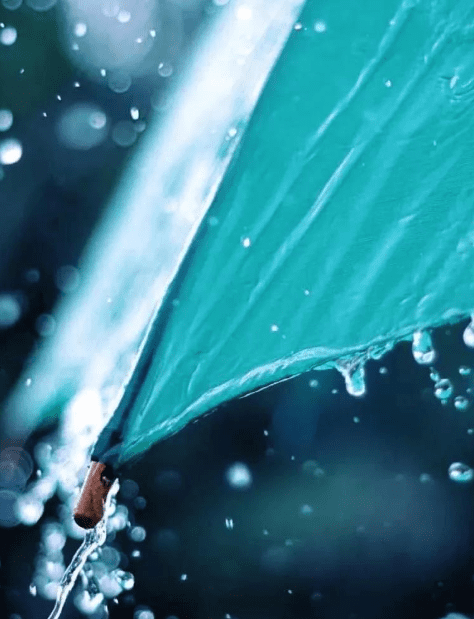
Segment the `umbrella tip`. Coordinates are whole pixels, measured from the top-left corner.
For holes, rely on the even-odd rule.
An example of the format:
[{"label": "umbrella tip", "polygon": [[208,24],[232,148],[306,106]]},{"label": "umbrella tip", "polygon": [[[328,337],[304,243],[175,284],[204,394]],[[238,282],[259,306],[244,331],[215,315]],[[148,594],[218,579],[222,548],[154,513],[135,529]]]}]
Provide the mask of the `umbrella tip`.
[{"label": "umbrella tip", "polygon": [[90,529],[96,526],[104,516],[106,499],[116,476],[110,466],[98,461],[91,461],[88,473],[84,482],[73,513],[75,522],[82,528],[86,529]]}]

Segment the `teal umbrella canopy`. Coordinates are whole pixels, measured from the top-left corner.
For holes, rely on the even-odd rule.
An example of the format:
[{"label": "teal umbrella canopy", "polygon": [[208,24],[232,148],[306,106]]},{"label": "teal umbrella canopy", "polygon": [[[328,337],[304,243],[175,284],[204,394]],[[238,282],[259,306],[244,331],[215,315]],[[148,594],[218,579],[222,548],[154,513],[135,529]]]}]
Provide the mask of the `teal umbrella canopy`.
[{"label": "teal umbrella canopy", "polygon": [[[464,318],[474,310],[474,113],[474,8],[471,2],[368,0],[363,4],[343,0],[307,0],[296,25],[295,5],[286,9],[287,30],[282,24],[261,42],[244,73],[259,96],[256,108],[247,97],[240,121],[229,130],[226,140],[242,136],[231,149],[222,145],[220,172],[207,176],[210,167],[187,169],[189,153],[166,174],[166,149],[154,150],[151,135],[148,148],[130,166],[127,188],[117,194],[116,202],[134,205],[120,221],[123,245],[130,230],[148,232],[146,225],[132,227],[144,203],[170,218],[196,199],[188,228],[162,228],[173,232],[156,237],[156,245],[175,248],[164,256],[168,271],[159,281],[158,308],[111,427],[122,427],[117,461],[122,464],[217,405],[313,368],[337,365],[347,375],[361,371],[362,363],[421,330]],[[71,361],[66,379],[46,388],[36,402],[51,403],[61,387],[66,394],[90,386],[95,372],[79,374]],[[279,41],[268,56],[266,81],[252,71],[252,62],[268,49],[269,41]],[[123,279],[120,297],[126,307],[128,287],[137,292],[135,272],[130,270]],[[207,191],[176,194],[192,178],[202,178]],[[78,323],[87,325],[106,314],[87,306]],[[73,339],[67,330],[55,349],[63,351]],[[97,285],[81,293],[91,299],[101,287]],[[88,341],[86,328],[75,334],[76,341]],[[95,357],[96,375],[108,366]],[[191,157],[201,158],[197,140]],[[238,19],[251,16],[238,7]],[[111,349],[121,339],[109,337]]]}]

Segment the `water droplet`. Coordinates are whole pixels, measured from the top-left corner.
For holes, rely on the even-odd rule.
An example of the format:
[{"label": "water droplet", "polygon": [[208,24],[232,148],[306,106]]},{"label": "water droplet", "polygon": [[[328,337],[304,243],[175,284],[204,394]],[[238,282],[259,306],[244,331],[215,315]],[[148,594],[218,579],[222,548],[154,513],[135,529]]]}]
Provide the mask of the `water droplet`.
[{"label": "water droplet", "polygon": [[161,77],[166,78],[171,76],[173,72],[173,68],[171,64],[168,62],[160,62],[158,66],[158,73]]},{"label": "water droplet", "polygon": [[272,332],[278,332],[279,330],[279,329],[278,325],[274,324],[270,326],[270,328]]},{"label": "water droplet", "polygon": [[36,596],[37,594],[37,588],[35,584],[33,583],[32,582],[29,586],[29,591],[32,596]]},{"label": "water droplet", "polygon": [[21,315],[21,307],[19,301],[15,296],[4,293],[0,294],[0,329],[4,329],[12,326],[18,321]]},{"label": "water droplet", "polygon": [[227,470],[225,475],[228,482],[233,488],[242,489],[248,488],[252,482],[252,475],[250,470],[244,463],[237,462],[230,466]]},{"label": "water droplet", "polygon": [[445,378],[443,379],[439,379],[435,384],[435,389],[434,393],[435,397],[441,401],[447,401],[451,396],[453,392],[453,386],[450,380]]},{"label": "water droplet", "polygon": [[[68,108],[61,116],[57,124],[56,128],[59,140],[67,147],[75,150],[88,150],[98,145],[103,142],[107,134],[105,129],[107,118],[102,110],[95,105],[87,103],[79,103]],[[67,267],[66,268],[71,269],[74,267]]]},{"label": "water droplet", "polygon": [[226,528],[231,530],[232,529],[234,528],[234,524],[233,519],[225,519]]},{"label": "water droplet", "polygon": [[383,375],[386,375],[388,373],[388,369],[385,367],[380,367],[379,369],[379,373]]},{"label": "water droplet", "polygon": [[302,22],[296,22],[294,26],[294,30],[298,31],[302,29],[303,27],[301,23]]},{"label": "water droplet", "polygon": [[303,515],[308,515],[312,514],[314,510],[313,509],[310,505],[306,504],[303,504],[300,509],[300,513]]},{"label": "water droplet", "polygon": [[471,318],[471,321],[465,329],[463,333],[463,338],[465,345],[471,348],[474,348],[474,322]]},{"label": "water droplet", "polygon": [[130,590],[134,587],[135,583],[134,577],[132,573],[121,570],[114,570],[112,573],[115,577],[121,586],[123,590]]},{"label": "water droplet", "polygon": [[427,331],[416,331],[413,335],[413,339],[412,348],[413,356],[416,362],[421,365],[430,365],[434,363],[437,355],[433,347],[431,336]]},{"label": "water droplet", "polygon": [[360,418],[356,416],[354,417],[353,418],[353,422],[357,424],[360,422]]},{"label": "water droplet", "polygon": [[22,0],[2,0],[2,4],[6,9],[10,10],[14,10],[18,9],[21,5],[22,4]]},{"label": "water droplet", "polygon": [[321,478],[325,475],[324,471],[315,460],[308,460],[303,463],[302,467],[302,471],[307,474],[313,476],[317,478]]},{"label": "water droplet", "polygon": [[249,237],[245,237],[241,240],[241,244],[246,248],[250,247],[251,243],[251,241]]},{"label": "water droplet", "polygon": [[127,91],[130,87],[132,83],[132,80],[129,74],[121,71],[111,72],[108,76],[108,85],[111,90],[117,94],[121,94]]},{"label": "water droplet", "polygon": [[314,379],[311,379],[309,382],[309,386],[314,389],[318,387],[319,383],[318,380]]},{"label": "water droplet", "polygon": [[121,23],[127,23],[129,22],[131,18],[131,14],[129,11],[125,10],[120,10],[117,15],[117,20]]},{"label": "water droplet", "polygon": [[156,36],[156,30],[152,29],[150,31],[150,36],[153,38],[157,37]]},{"label": "water droplet", "polygon": [[135,508],[141,510],[146,508],[147,502],[145,498],[141,496],[138,496],[140,497],[135,498],[134,503]]},{"label": "water droplet", "polygon": [[18,500],[16,504],[16,512],[19,519],[22,523],[28,526],[32,526],[36,524],[43,514],[44,508],[44,504],[40,501],[27,495],[22,495]]},{"label": "water droplet", "polygon": [[146,536],[146,531],[143,527],[139,526],[134,526],[129,532],[129,536],[132,541],[137,542],[141,542],[145,540]]},{"label": "water droplet", "polygon": [[469,375],[470,374],[472,370],[470,367],[466,366],[460,366],[459,369],[459,374],[465,376]]},{"label": "water droplet", "polygon": [[0,31],[0,43],[6,46],[11,46],[16,42],[17,38],[17,30],[13,27],[6,27]]},{"label": "water droplet", "polygon": [[228,132],[228,136],[231,138],[235,137],[237,134],[237,128],[233,127],[231,127]]},{"label": "water droplet", "polygon": [[327,27],[324,21],[319,20],[315,22],[314,27],[315,32],[319,33],[323,33],[326,32],[327,28]]},{"label": "water droplet", "polygon": [[87,25],[83,22],[79,22],[75,24],[74,29],[74,34],[75,36],[80,38],[85,36],[87,32]]},{"label": "water droplet", "polygon": [[351,361],[339,360],[341,361],[336,362],[336,369],[343,375],[345,382],[347,393],[356,397],[360,397],[366,395],[365,372],[364,364],[360,361],[349,360]]},{"label": "water droplet", "polygon": [[186,575],[185,573],[181,575],[180,580],[182,581],[186,581],[187,579],[187,573]]},{"label": "water droplet", "polygon": [[138,120],[139,118],[139,109],[136,107],[132,107],[130,110],[130,114],[133,120]]},{"label": "water droplet", "polygon": [[426,473],[424,473],[420,475],[419,479],[421,483],[430,483],[433,481],[432,477],[428,474]]},{"label": "water droplet", "polygon": [[0,109],[0,131],[3,132],[8,131],[11,127],[13,123],[13,115],[11,111],[7,109]]},{"label": "water droplet", "polygon": [[454,400],[454,405],[457,410],[464,411],[469,407],[469,401],[466,397],[462,396],[457,396]]},{"label": "water droplet", "polygon": [[137,138],[137,134],[134,127],[132,121],[127,120],[123,120],[118,122],[114,127],[112,133],[112,138],[115,143],[119,146],[123,147],[127,147],[131,146],[135,142]]},{"label": "water droplet", "polygon": [[22,145],[17,139],[13,138],[9,138],[0,142],[0,164],[7,165],[11,165],[17,163],[21,159],[22,155]]},{"label": "water droplet", "polygon": [[465,464],[458,462],[456,462],[451,464],[448,470],[448,473],[451,480],[461,483],[466,483],[471,482],[474,478],[474,471],[470,467]]}]

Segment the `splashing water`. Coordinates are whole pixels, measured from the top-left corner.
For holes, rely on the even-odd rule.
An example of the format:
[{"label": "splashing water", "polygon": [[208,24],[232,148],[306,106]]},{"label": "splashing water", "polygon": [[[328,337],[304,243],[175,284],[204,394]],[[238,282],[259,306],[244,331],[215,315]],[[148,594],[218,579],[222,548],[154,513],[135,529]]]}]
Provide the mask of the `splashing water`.
[{"label": "splashing water", "polygon": [[413,356],[416,362],[421,365],[432,365],[436,359],[437,354],[433,347],[431,336],[427,331],[416,331],[413,335],[413,339],[412,348]]},{"label": "splashing water", "polygon": [[91,530],[87,531],[84,540],[82,544],[75,554],[61,581],[58,590],[55,606],[48,619],[58,619],[61,613],[68,596],[73,587],[89,556],[98,548],[104,544],[107,536],[107,520],[110,510],[112,499],[117,493],[119,489],[119,483],[116,479],[108,495],[103,519]]},{"label": "splashing water", "polygon": [[336,367],[343,377],[344,377],[346,389],[349,394],[356,397],[361,397],[366,394],[365,371],[364,361],[359,359],[355,360],[346,361],[342,360],[336,363]]}]

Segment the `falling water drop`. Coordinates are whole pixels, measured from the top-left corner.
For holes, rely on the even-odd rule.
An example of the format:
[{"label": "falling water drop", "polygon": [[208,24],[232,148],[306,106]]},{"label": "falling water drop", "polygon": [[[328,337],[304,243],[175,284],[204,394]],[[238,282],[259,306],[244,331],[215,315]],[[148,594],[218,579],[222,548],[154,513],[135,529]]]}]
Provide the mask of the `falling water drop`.
[{"label": "falling water drop", "polygon": [[454,401],[454,405],[457,410],[464,411],[469,407],[469,401],[466,397],[462,396],[457,396]]},{"label": "falling water drop", "polygon": [[448,470],[448,473],[451,480],[461,483],[467,483],[471,482],[474,478],[474,470],[467,465],[460,462],[456,462],[451,464]]},{"label": "falling water drop", "polygon": [[416,331],[413,335],[413,341],[412,348],[413,356],[416,362],[421,365],[429,365],[433,364],[436,358],[437,354],[433,347],[431,336],[428,331]]},{"label": "falling water drop", "polygon": [[440,378],[435,384],[435,389],[434,394],[436,398],[443,402],[448,400],[451,396],[453,392],[453,386],[450,380],[445,378]]},{"label": "falling water drop", "polygon": [[347,361],[341,360],[336,363],[336,368],[341,373],[344,378],[347,392],[351,395],[357,397],[361,397],[366,394],[365,373],[365,368],[363,363],[359,360],[351,360]]}]

